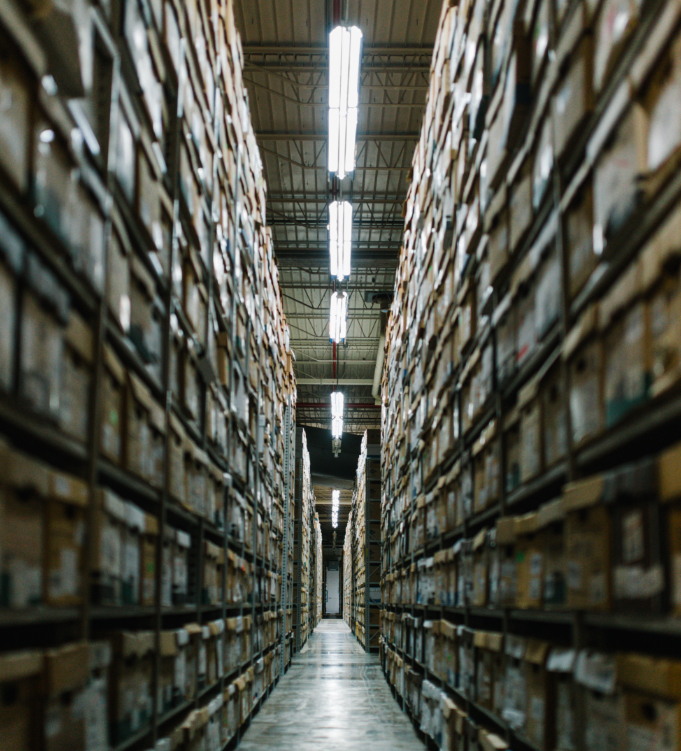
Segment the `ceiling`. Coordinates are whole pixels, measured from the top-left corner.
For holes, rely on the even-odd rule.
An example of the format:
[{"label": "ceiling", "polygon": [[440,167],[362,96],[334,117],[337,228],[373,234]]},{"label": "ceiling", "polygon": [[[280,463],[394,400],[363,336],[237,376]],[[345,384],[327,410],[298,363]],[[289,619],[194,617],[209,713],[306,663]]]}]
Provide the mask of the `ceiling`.
[{"label": "ceiling", "polygon": [[[334,353],[328,337],[328,312],[332,286],[329,274],[327,226],[331,187],[327,169],[328,34],[333,20],[332,0],[234,0],[236,22],[242,36],[245,62],[244,77],[248,89],[251,113],[268,185],[267,222],[272,228],[287,321],[290,327],[298,384],[297,425],[330,427],[329,396],[334,384]],[[338,347],[336,377],[349,406],[345,410],[344,431],[357,434],[380,425],[380,414],[371,395],[381,330],[381,305],[366,301],[366,292],[391,291],[403,230],[402,206],[408,186],[407,178],[425,107],[431,57],[442,0],[348,0],[342,12],[350,25],[358,25],[364,34],[357,147],[357,166],[353,175],[342,182],[342,195],[352,201],[354,210],[352,275],[349,281],[348,335],[345,344]]]}]

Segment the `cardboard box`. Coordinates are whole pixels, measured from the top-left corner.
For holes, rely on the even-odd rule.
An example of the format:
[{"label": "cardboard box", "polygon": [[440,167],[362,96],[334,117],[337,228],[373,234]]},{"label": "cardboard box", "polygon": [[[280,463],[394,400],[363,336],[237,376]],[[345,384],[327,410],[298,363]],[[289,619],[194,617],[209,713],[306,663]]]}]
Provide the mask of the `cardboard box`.
[{"label": "cardboard box", "polygon": [[571,300],[580,292],[599,263],[599,256],[594,252],[593,233],[593,193],[591,180],[589,178],[576,193],[565,213],[565,243],[568,257],[569,275],[569,294]]},{"label": "cardboard box", "polygon": [[509,251],[511,255],[515,253],[529,228],[533,217],[532,198],[532,175],[522,172],[510,189],[509,219],[510,223],[510,236]]},{"label": "cardboard box", "polygon": [[520,410],[516,407],[511,412],[506,415],[504,422],[504,432],[503,437],[506,461],[505,462],[505,484],[506,494],[511,493],[520,485],[522,473],[521,462],[521,450],[522,446],[520,429],[521,425],[520,420]]},{"label": "cardboard box", "polygon": [[14,387],[16,356],[15,346],[18,323],[17,309],[18,291],[18,278],[23,269],[24,256],[25,250],[23,241],[6,220],[4,215],[0,212],[0,233],[3,237],[0,241],[0,314],[5,322],[0,333],[0,390],[8,392]]},{"label": "cardboard box", "polygon": [[184,605],[189,604],[189,553],[191,545],[191,538],[189,534],[180,530],[176,530],[176,538],[173,553],[173,583],[172,588],[174,605]]},{"label": "cardboard box", "polygon": [[141,555],[140,559],[141,569],[140,575],[141,589],[141,595],[140,604],[144,606],[151,606],[155,604],[156,590],[156,560],[159,530],[158,518],[145,513],[144,529],[141,538]]},{"label": "cardboard box", "polygon": [[640,176],[646,171],[645,148],[645,115],[641,106],[634,103],[619,123],[605,150],[601,154],[594,171],[594,250],[598,255],[606,252],[607,243],[617,234],[637,208],[642,198],[639,182]]},{"label": "cardboard box", "polygon": [[120,605],[122,601],[123,549],[127,515],[127,504],[109,489],[99,489],[96,495],[92,531],[93,558],[94,564],[91,584],[93,601],[99,604]]},{"label": "cardboard box", "polygon": [[68,246],[70,237],[70,205],[74,188],[74,178],[71,173],[73,165],[65,145],[62,141],[58,131],[41,115],[37,116],[34,131],[33,166],[33,199],[37,208],[33,209],[46,225]]},{"label": "cardboard box", "polygon": [[222,600],[221,596],[222,586],[222,572],[224,564],[224,550],[207,540],[204,543],[203,561],[202,602],[207,605],[220,603]]},{"label": "cardboard box", "polygon": [[641,256],[642,284],[646,295],[647,303],[649,342],[647,355],[651,380],[650,395],[656,396],[664,392],[677,383],[681,375],[681,286],[677,259],[681,229],[681,210],[673,210],[667,219],[649,241]]},{"label": "cardboard box", "polygon": [[543,604],[546,609],[559,609],[565,607],[567,598],[566,581],[565,533],[565,512],[563,499],[559,498],[542,506],[538,512],[537,527],[540,532],[543,555],[544,576],[543,589]]},{"label": "cardboard box", "polygon": [[540,473],[543,467],[541,405],[539,397],[539,380],[535,378],[521,389],[518,398],[518,406],[520,413],[520,482],[525,483]]},{"label": "cardboard box", "polygon": [[180,651],[177,641],[176,632],[171,630],[160,631],[159,646],[159,672],[157,686],[157,708],[163,713],[167,712],[184,699],[176,682],[176,665]]},{"label": "cardboard box", "polygon": [[29,140],[30,133],[29,120],[31,99],[29,81],[24,71],[18,64],[18,59],[7,48],[0,59],[0,91],[5,105],[0,113],[0,164],[18,189],[24,194],[28,186]]},{"label": "cardboard box", "polygon": [[524,732],[527,720],[528,696],[527,691],[528,687],[527,683],[526,642],[520,637],[509,635],[506,640],[505,647],[506,662],[505,668],[504,706],[502,716],[512,729],[518,732]]},{"label": "cardboard box", "polygon": [[89,500],[89,491],[86,483],[74,477],[54,471],[49,471],[49,493],[45,505],[46,518],[44,583],[45,601],[52,606],[77,606],[82,602],[84,593],[82,574],[84,567],[84,553],[86,522],[86,510]]},{"label": "cardboard box", "polygon": [[492,632],[479,631],[475,633],[474,641],[476,648],[476,684],[475,701],[480,705],[491,711],[495,710],[495,692],[498,680],[503,677],[503,634]]},{"label": "cardboard box", "polygon": [[510,607],[515,605],[516,599],[518,578],[515,551],[516,538],[515,517],[509,516],[504,516],[497,520],[496,531],[496,543],[499,560],[499,581],[497,607]]},{"label": "cardboard box", "polygon": [[22,303],[20,336],[22,341],[19,381],[19,393],[31,409],[55,418],[59,417],[59,409],[64,341],[63,336],[68,317],[68,297],[53,275],[36,256],[31,254],[27,256],[27,278],[30,289],[25,290]]},{"label": "cardboard box", "polygon": [[610,291],[601,301],[599,307],[599,324],[603,332],[604,372],[603,395],[606,427],[611,427],[648,398],[648,389],[651,378],[648,351],[649,336],[647,310],[642,296],[641,271],[639,263],[634,261]]},{"label": "cardboard box", "polygon": [[128,332],[130,328],[131,309],[130,286],[131,282],[130,261],[130,256],[133,251],[128,237],[119,214],[114,209],[112,222],[113,228],[107,254],[106,293],[107,304],[113,320],[123,332]]},{"label": "cardboard box", "polygon": [[608,611],[611,605],[611,522],[608,510],[602,503],[604,484],[603,477],[597,476],[584,481],[572,483],[565,487],[564,506],[566,512],[565,533],[565,548],[567,579],[567,604],[570,609]]},{"label": "cardboard box", "polygon": [[515,517],[514,534],[516,540],[515,544],[517,585],[515,603],[519,609],[541,608],[543,601],[544,567],[544,552],[541,535],[538,528],[539,516],[538,512],[532,512],[522,516]]},{"label": "cardboard box", "polygon": [[8,751],[36,751],[40,748],[42,724],[39,709],[40,682],[43,675],[44,664],[43,655],[36,651],[6,653],[0,656],[0,734],[3,740],[3,746]]},{"label": "cardboard box", "polygon": [[2,460],[3,476],[0,488],[0,563],[2,585],[0,589],[0,602],[4,607],[24,608],[42,603],[45,597],[43,577],[45,549],[45,527],[44,502],[49,493],[50,473],[48,468],[25,455],[0,445],[0,456]]},{"label": "cardboard box", "polygon": [[569,398],[573,445],[577,446],[598,435],[603,430],[602,365],[603,359],[602,346],[596,335],[598,318],[597,309],[593,306],[588,308],[567,336],[564,346],[563,355],[568,361],[569,385]]},{"label": "cardboard box", "polygon": [[59,403],[60,423],[64,431],[81,441],[85,442],[88,438],[93,358],[93,333],[82,317],[74,311],[71,311],[67,328],[64,334],[64,349],[63,353]]},{"label": "cardboard box", "polygon": [[187,438],[183,427],[180,421],[175,415],[171,413],[169,421],[170,431],[170,447],[169,451],[170,475],[170,493],[175,500],[183,506],[186,502],[186,491],[184,458],[185,446],[187,442]]},{"label": "cardboard box", "polygon": [[624,710],[622,697],[617,685],[616,661],[614,656],[584,651],[578,654],[575,670],[575,680],[579,683],[584,710],[584,738],[586,749],[606,749],[616,751],[622,748],[622,729],[624,725]]},{"label": "cardboard box", "polygon": [[151,393],[137,376],[130,372],[128,376],[128,383],[126,393],[125,446],[125,465],[131,472],[146,479],[150,450],[150,416],[154,402]]},{"label": "cardboard box", "polygon": [[573,679],[574,668],[577,655],[575,650],[560,648],[552,648],[547,659],[547,670],[552,674],[555,685],[556,711],[555,716],[555,751],[572,751],[576,748],[577,730],[576,688]]},{"label": "cardboard box", "polygon": [[553,749],[555,742],[555,685],[553,673],[548,671],[546,663],[550,645],[545,642],[537,642],[533,640],[528,643],[526,652],[528,692],[528,706],[527,723],[525,732],[530,741],[537,747],[543,749]]},{"label": "cardboard box", "polygon": [[663,543],[663,515],[657,500],[657,464],[652,458],[621,467],[605,476],[604,501],[611,505],[612,527],[613,600],[616,610],[635,613],[661,612],[666,604],[667,589],[664,565]]},{"label": "cardboard box", "polygon": [[[576,136],[587,115],[591,112],[593,105],[592,76],[593,43],[590,35],[583,35],[563,63],[565,71],[556,91],[553,102],[556,153],[559,158],[569,155],[567,149]],[[571,36],[581,34],[583,23],[582,13],[575,12],[568,25],[565,35],[571,42]]]},{"label": "cardboard box", "polygon": [[102,419],[101,424],[101,450],[107,459],[119,466],[122,461],[124,416],[125,412],[125,371],[122,365],[110,347],[104,345],[103,352],[103,364],[101,386]]},{"label": "cardboard box", "polygon": [[122,555],[122,600],[123,604],[135,605],[140,604],[141,591],[142,553],[142,541],[146,523],[146,516],[144,512],[132,503],[126,503],[125,524],[123,536]]},{"label": "cardboard box", "polygon": [[88,643],[70,644],[47,652],[45,656],[46,699],[44,733],[44,751],[85,751],[85,722],[80,703],[88,678],[90,653]]},{"label": "cardboard box", "polygon": [[149,725],[152,711],[152,680],[155,657],[154,650],[154,634],[149,631],[119,632],[112,637],[113,658],[111,676],[110,713],[113,743],[120,744]]},{"label": "cardboard box", "polygon": [[546,372],[546,374],[541,380],[539,387],[539,396],[541,403],[541,440],[542,454],[545,468],[549,468],[565,458],[567,451],[567,411],[568,407],[560,361]]}]

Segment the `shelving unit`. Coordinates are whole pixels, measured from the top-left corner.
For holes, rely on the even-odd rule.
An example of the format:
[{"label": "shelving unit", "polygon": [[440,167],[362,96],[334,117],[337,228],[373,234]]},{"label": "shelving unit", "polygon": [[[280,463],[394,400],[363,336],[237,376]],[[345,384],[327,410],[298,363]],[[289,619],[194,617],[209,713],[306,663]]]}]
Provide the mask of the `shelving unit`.
[{"label": "shelving unit", "polygon": [[295,530],[293,568],[294,572],[292,601],[293,605],[294,650],[299,653],[319,621],[318,611],[319,583],[318,573],[319,557],[321,553],[321,530],[316,510],[307,440],[304,429],[298,428],[296,432],[295,513]]},{"label": "shelving unit", "polygon": [[[387,677],[419,726],[445,748],[456,748],[464,736],[474,748],[592,749],[600,738],[638,732],[639,722],[622,707],[640,692],[652,702],[676,701],[665,688],[642,685],[647,677],[670,670],[679,647],[675,527],[679,493],[679,334],[671,325],[681,285],[678,273],[678,233],[681,226],[680,138],[663,127],[660,105],[680,74],[677,56],[681,22],[678,7],[661,0],[632,13],[621,37],[607,24],[612,3],[526,1],[519,3],[444,3],[431,71],[431,88],[405,209],[404,243],[387,334],[383,383],[383,571],[382,658]],[[596,691],[606,696],[597,709]]]},{"label": "shelving unit", "polygon": [[366,652],[377,652],[379,647],[381,596],[381,498],[380,435],[378,431],[366,431],[363,437],[356,478],[351,511],[346,529],[344,548],[344,618]]},{"label": "shelving unit", "polygon": [[[0,7],[0,82],[7,105],[0,114],[0,361],[1,528],[0,589],[0,666],[24,649],[53,676],[74,661],[84,670],[71,670],[46,701],[62,705],[62,726],[75,734],[79,722],[70,704],[81,694],[98,708],[91,719],[99,750],[143,751],[170,737],[174,748],[189,748],[189,735],[204,737],[207,751],[219,751],[236,742],[291,660],[292,483],[295,430],[295,378],[265,205],[266,187],[242,81],[243,55],[230,4],[117,0],[31,15],[14,0]],[[25,702],[15,715],[42,729],[41,708]],[[117,703],[123,682],[139,691],[134,709]]]}]

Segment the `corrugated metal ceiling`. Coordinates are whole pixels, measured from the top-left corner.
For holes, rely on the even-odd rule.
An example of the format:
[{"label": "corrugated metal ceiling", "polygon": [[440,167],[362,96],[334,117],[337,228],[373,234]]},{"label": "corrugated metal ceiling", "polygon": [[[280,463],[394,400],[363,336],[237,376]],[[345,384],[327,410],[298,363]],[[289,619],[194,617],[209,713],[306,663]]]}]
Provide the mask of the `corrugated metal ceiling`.
[{"label": "corrugated metal ceiling", "polygon": [[[268,183],[267,223],[272,226],[286,313],[296,358],[299,403],[328,402],[331,386],[310,381],[333,378],[332,348],[328,338],[328,311],[331,286],[328,270],[327,207],[331,196],[327,168],[328,35],[332,17],[331,3],[302,0],[234,0],[237,24],[242,35],[251,112]],[[338,376],[347,401],[371,401],[371,388],[381,327],[380,306],[365,303],[365,291],[391,290],[403,229],[401,205],[406,196],[407,177],[425,106],[432,50],[442,0],[348,0],[346,22],[358,25],[364,34],[361,79],[356,171],[343,185],[343,195],[353,202],[353,273],[348,286],[350,294],[347,344],[338,348]],[[346,414],[346,430],[356,433],[378,425],[379,410],[356,410]],[[298,411],[298,423],[330,427],[329,411],[306,407]]]}]

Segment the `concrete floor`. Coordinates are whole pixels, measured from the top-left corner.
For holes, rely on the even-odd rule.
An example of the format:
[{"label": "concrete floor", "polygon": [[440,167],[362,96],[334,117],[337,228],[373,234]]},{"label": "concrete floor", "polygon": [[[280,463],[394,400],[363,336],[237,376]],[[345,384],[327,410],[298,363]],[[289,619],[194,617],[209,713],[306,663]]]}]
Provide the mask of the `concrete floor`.
[{"label": "concrete floor", "polygon": [[406,715],[401,712],[382,673],[377,656],[365,653],[343,620],[322,620],[301,653],[295,656],[291,667],[252,722],[238,748],[242,751],[422,751],[424,747]]}]

